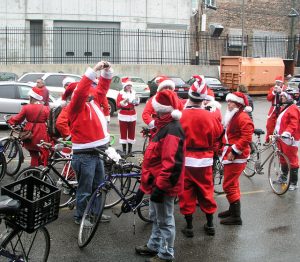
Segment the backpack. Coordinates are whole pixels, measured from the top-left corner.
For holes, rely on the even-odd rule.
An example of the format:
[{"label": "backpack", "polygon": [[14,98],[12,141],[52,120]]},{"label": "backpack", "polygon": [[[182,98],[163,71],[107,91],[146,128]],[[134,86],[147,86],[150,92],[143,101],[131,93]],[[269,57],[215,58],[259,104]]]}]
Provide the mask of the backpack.
[{"label": "backpack", "polygon": [[58,117],[62,110],[62,108],[60,105],[59,107],[51,108],[50,111],[49,117],[47,122],[48,128],[48,134],[52,137],[59,137],[61,136],[59,132],[56,127],[56,122]]}]

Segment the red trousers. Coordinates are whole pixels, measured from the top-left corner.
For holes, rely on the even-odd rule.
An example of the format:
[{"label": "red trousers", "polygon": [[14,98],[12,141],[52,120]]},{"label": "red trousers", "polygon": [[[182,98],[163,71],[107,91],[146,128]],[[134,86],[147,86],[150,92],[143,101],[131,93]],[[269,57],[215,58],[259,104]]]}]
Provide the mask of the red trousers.
[{"label": "red trousers", "polygon": [[202,211],[207,214],[212,214],[216,212],[217,206],[216,202],[214,198],[214,189],[213,180],[212,167],[210,166],[208,167],[202,167],[198,168],[194,167],[185,167],[184,188],[183,193],[179,195],[180,205],[180,211],[183,215],[192,214],[195,212],[197,199],[199,204]]},{"label": "red trousers", "polygon": [[275,113],[273,113],[270,118],[267,119],[266,130],[267,131],[266,138],[266,142],[269,142],[269,136],[273,134],[276,124],[277,117]]},{"label": "red trousers", "polygon": [[[288,145],[281,141],[278,141],[278,146],[282,152],[286,155],[290,163],[290,168],[292,169],[299,168],[298,151],[298,147],[296,146],[292,146]],[[284,165],[286,161],[283,160],[285,159],[280,159],[281,164],[283,164]]]},{"label": "red trousers", "polygon": [[36,167],[41,165],[43,166],[47,166],[49,155],[49,151],[47,149],[41,148],[40,151],[28,150],[31,158],[31,166]]},{"label": "red trousers", "polygon": [[224,175],[223,188],[227,198],[230,204],[240,200],[240,193],[239,178],[246,166],[246,163],[235,163],[231,164],[225,164],[224,167]]},{"label": "red trousers", "polygon": [[127,143],[134,143],[135,137],[135,133],[136,121],[128,122],[123,121],[119,121],[120,129],[120,140],[127,141]]}]

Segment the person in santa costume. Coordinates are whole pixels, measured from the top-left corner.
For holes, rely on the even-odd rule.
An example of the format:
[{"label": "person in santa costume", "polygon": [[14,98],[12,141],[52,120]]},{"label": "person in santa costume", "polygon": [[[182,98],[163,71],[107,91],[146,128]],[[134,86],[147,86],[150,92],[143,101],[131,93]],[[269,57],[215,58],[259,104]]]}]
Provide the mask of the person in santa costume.
[{"label": "person in santa costume", "polygon": [[35,87],[39,89],[41,94],[43,98],[43,100],[42,100],[45,106],[49,106],[49,91],[46,87],[43,79],[40,78],[36,80],[36,85]]},{"label": "person in santa costume", "polygon": [[269,136],[273,134],[276,122],[276,120],[280,112],[280,105],[281,107],[280,100],[280,93],[286,89],[283,82],[283,77],[278,75],[275,79],[275,86],[271,88],[270,89],[267,96],[267,100],[272,103],[268,113],[267,118],[266,131],[267,129],[266,139],[266,143],[269,143]]},{"label": "person in santa costume", "polygon": [[130,155],[132,151],[132,146],[135,142],[135,131],[137,116],[135,108],[140,102],[139,96],[138,98],[132,86],[132,83],[129,78],[122,78],[122,82],[123,88],[119,93],[117,99],[117,106],[120,110],[118,114],[118,117],[120,129],[120,136],[119,143],[122,144],[123,153],[126,154],[126,147],[128,143],[128,155]]},{"label": "person in santa costume", "polygon": [[152,227],[152,232],[147,244],[135,248],[136,252],[141,255],[154,255],[148,261],[152,262],[169,261],[173,261],[174,257],[175,226],[174,211],[174,201],[177,195],[181,193],[183,189],[184,167],[185,143],[185,138],[183,130],[179,121],[182,113],[178,110],[180,105],[176,94],[170,90],[164,90],[157,93],[152,100],[152,105],[157,115],[155,122],[157,130],[149,144],[145,152],[142,170],[140,191],[151,195],[149,209],[150,217],[153,222]]},{"label": "person in santa costume", "polygon": [[[142,118],[144,122],[148,127],[149,129],[153,129],[155,127],[154,124],[155,120],[157,116],[155,111],[152,105],[152,100],[154,96],[147,101],[147,102],[144,109],[142,114]],[[166,76],[160,76],[155,79],[155,81],[158,85],[157,92],[159,92],[165,90],[169,90],[174,91],[175,89],[175,84],[171,79]],[[181,111],[183,108],[183,104],[181,103],[179,103],[179,110]],[[179,97],[178,100],[180,101]]]},{"label": "person in santa costume", "polygon": [[[280,96],[282,105],[283,105],[280,113],[277,119],[275,127],[275,132],[283,137],[279,141],[279,147],[284,154],[288,157],[290,164],[290,183],[289,190],[293,191],[298,188],[298,171],[299,167],[298,152],[298,148],[300,144],[300,111],[294,102],[293,94],[287,90],[282,92],[281,92]],[[288,169],[285,163],[282,163],[282,170],[284,174],[287,173]]]},{"label": "person in santa costume", "polygon": [[182,116],[180,121],[186,137],[185,173],[184,180],[184,189],[183,193],[179,195],[180,205],[180,211],[185,217],[187,224],[182,231],[185,236],[190,237],[194,237],[193,226],[193,214],[195,213],[197,199],[201,210],[206,214],[207,222],[203,227],[207,235],[215,235],[215,229],[213,223],[213,215],[217,209],[217,205],[214,196],[213,172],[212,170],[214,151],[214,147],[221,136],[223,132],[223,127],[219,119],[212,116],[211,112],[205,109],[202,104],[207,97],[207,87],[204,81],[197,79],[190,88],[188,95],[189,98],[184,110],[182,112]]},{"label": "person in santa costume", "polygon": [[207,86],[207,93],[204,100],[203,101],[202,106],[203,104],[204,108],[211,112],[220,122],[222,122],[221,105],[218,101],[215,100],[215,97],[213,91],[209,88]]},{"label": "person in santa costume", "polygon": [[27,121],[24,130],[32,130],[32,139],[29,141],[24,141],[24,146],[29,152],[31,159],[31,166],[47,165],[48,158],[49,154],[47,150],[36,146],[43,140],[48,143],[50,140],[49,135],[48,137],[46,122],[49,116],[49,107],[43,105],[43,94],[42,90],[34,86],[29,92],[29,99],[30,103],[28,105],[24,105],[21,110],[20,113],[15,116],[11,117],[8,121],[9,125],[21,124],[25,120]]},{"label": "person in santa costume", "polygon": [[[104,179],[104,168],[103,163],[95,149],[96,148],[104,151],[107,147],[110,139],[110,136],[107,130],[107,122],[100,108],[98,101],[107,94],[113,74],[110,64],[105,61],[101,61],[92,68],[88,68],[82,78],[78,83],[73,93],[68,109],[73,154],[72,161],[72,167],[78,178],[78,188],[76,194],[76,210],[74,216],[76,224],[80,224],[81,219],[87,204],[89,198],[96,188]],[[92,88],[92,83],[96,80],[97,71],[101,71],[99,82],[96,88]],[[102,221],[109,221],[109,217],[102,215]]]},{"label": "person in santa costume", "polygon": [[224,166],[224,175],[223,188],[230,206],[229,210],[219,213],[218,217],[223,218],[220,222],[225,225],[242,225],[241,213],[240,194],[239,178],[247,163],[247,159],[250,153],[250,144],[252,141],[252,137],[254,130],[254,126],[252,121],[247,113],[250,110],[247,98],[244,93],[237,92],[228,94],[226,97],[227,105],[227,110],[224,119],[224,125],[225,131],[222,142],[223,145],[221,159]]}]

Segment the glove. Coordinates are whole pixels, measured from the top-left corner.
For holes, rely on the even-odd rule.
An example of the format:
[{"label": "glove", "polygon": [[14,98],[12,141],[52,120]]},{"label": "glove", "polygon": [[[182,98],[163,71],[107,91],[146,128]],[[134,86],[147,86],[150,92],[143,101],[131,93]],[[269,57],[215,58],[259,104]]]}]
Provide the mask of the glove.
[{"label": "glove", "polygon": [[135,205],[138,205],[142,200],[144,196],[144,192],[140,189],[139,188],[135,196]]},{"label": "glove", "polygon": [[282,137],[287,138],[291,138],[291,134],[288,132],[284,131],[281,135]]},{"label": "glove", "polygon": [[163,203],[164,197],[165,192],[162,190],[160,190],[157,186],[152,193],[150,199],[152,201],[158,203]]}]

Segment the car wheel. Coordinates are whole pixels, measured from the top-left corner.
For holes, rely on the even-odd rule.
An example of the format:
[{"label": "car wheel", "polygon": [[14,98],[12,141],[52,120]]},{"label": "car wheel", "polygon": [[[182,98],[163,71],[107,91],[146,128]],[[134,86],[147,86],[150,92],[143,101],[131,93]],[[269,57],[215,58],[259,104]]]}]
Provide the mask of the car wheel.
[{"label": "car wheel", "polygon": [[115,111],[116,111],[116,108],[114,102],[110,100],[108,100],[109,108],[110,112],[110,116],[113,116]]}]

